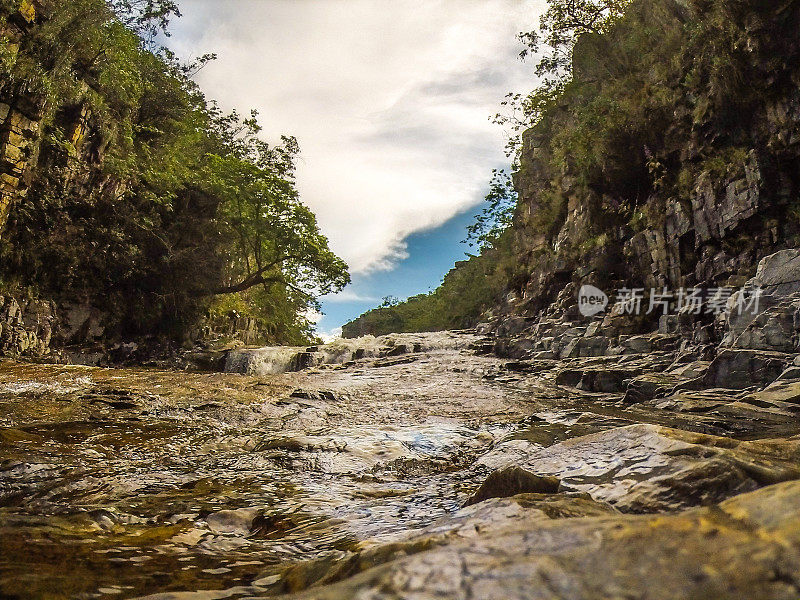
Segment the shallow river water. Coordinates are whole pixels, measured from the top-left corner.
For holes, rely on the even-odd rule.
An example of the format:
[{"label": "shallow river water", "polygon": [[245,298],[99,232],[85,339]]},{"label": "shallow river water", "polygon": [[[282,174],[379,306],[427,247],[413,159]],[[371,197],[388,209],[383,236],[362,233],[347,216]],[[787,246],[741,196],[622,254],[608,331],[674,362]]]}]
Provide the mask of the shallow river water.
[{"label": "shallow river water", "polygon": [[424,527],[459,508],[493,468],[519,451],[634,423],[624,412],[533,379],[511,375],[497,358],[479,357],[464,349],[473,339],[465,335],[460,347],[416,353],[405,361],[364,361],[305,372],[257,376],[26,364],[0,361],[0,596],[10,598],[238,598],[266,596],[286,565],[318,556],[339,555]]}]

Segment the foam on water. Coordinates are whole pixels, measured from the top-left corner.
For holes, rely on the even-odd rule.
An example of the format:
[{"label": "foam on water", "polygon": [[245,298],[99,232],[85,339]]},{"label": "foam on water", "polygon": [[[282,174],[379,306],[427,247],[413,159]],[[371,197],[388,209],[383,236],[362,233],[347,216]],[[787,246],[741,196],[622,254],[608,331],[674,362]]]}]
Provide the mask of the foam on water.
[{"label": "foam on water", "polygon": [[277,374],[296,370],[308,366],[341,364],[353,360],[376,358],[387,355],[394,349],[399,349],[398,353],[454,351],[468,347],[477,338],[469,334],[454,332],[418,333],[391,334],[378,337],[368,336],[352,339],[337,339],[327,344],[316,347],[316,352],[307,353],[305,347],[278,347],[244,348],[231,351],[226,358],[225,371],[230,372],[255,375]]}]

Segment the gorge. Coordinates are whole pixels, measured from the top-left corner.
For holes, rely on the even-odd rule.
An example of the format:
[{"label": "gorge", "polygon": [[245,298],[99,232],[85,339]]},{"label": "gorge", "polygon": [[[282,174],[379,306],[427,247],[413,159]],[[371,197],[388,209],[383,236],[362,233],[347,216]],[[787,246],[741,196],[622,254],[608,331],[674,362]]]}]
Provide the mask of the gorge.
[{"label": "gorge", "polygon": [[[3,598],[295,599],[796,599],[800,594],[800,93],[800,1],[637,0],[612,4],[623,12],[596,31],[582,31],[569,51],[569,80],[539,105],[538,119],[522,133],[508,222],[483,236],[479,252],[455,266],[436,291],[372,310],[344,326],[344,337],[322,343],[301,318],[318,295],[343,287],[350,278],[293,188],[294,142],[266,146],[253,119],[219,113],[171,58],[141,46],[162,11],[139,23],[95,0],[8,2],[0,3],[3,77],[0,87],[0,593]],[[578,302],[584,287],[609,304],[590,312]],[[641,290],[640,307],[625,301],[621,290]],[[50,54],[66,39],[64,63]],[[88,25],[86,7],[106,15]]]}]

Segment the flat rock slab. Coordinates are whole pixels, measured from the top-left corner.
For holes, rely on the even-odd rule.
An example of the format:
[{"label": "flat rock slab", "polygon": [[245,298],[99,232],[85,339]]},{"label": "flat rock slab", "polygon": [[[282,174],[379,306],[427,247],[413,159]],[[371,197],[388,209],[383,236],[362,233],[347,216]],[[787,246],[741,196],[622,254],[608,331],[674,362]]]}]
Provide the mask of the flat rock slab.
[{"label": "flat rock slab", "polygon": [[371,548],[342,561],[298,565],[278,584],[286,591],[298,591],[310,584],[318,584],[292,598],[324,600],[346,598],[369,600],[412,599],[556,600],[637,597],[652,600],[683,598],[768,598],[776,600],[795,600],[800,594],[800,482],[788,482],[746,494],[713,506],[671,515],[634,516],[603,513],[600,504],[584,508],[602,513],[583,517],[578,509],[574,518],[553,518],[534,502],[526,502],[523,497],[489,501],[466,509],[403,542]]},{"label": "flat rock slab", "polygon": [[763,485],[800,477],[800,440],[768,440],[745,442],[646,424],[637,424],[572,439],[533,451],[519,466],[540,476],[554,476],[561,480],[561,491],[586,492],[595,500],[607,502],[625,512],[645,512],[672,511],[701,504],[710,504]]}]

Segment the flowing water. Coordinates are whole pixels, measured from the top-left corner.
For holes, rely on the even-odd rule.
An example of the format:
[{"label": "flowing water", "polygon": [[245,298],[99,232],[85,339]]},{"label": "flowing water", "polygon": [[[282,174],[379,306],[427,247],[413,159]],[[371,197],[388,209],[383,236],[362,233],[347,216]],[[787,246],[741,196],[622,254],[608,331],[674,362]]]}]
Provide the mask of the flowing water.
[{"label": "flowing water", "polygon": [[[11,598],[130,598],[177,592],[160,598],[239,598],[268,595],[280,572],[295,561],[338,555],[421,528],[458,509],[491,470],[519,451],[633,423],[611,404],[600,411],[538,380],[508,375],[499,359],[475,356],[465,348],[476,339],[463,335],[446,338],[395,360],[374,360],[365,352],[359,360],[298,373],[265,374],[282,369],[265,366],[259,376],[0,363],[0,596]],[[289,353],[261,352],[283,365]]]},{"label": "flowing water", "polygon": [[[365,539],[390,539],[393,534],[424,526],[457,507],[481,475],[467,469],[495,438],[509,433],[514,417],[486,418],[483,403],[498,415],[507,407],[496,390],[481,386],[480,372],[458,353],[419,354],[427,374],[410,364],[382,368],[356,367],[346,370],[258,377],[3,363],[0,368],[0,576],[4,597],[127,598],[156,592],[229,589],[265,579],[289,562],[354,548]],[[471,382],[483,397],[464,415],[448,397],[452,376],[468,366],[474,371],[460,383],[461,402],[472,402]],[[288,353],[273,353],[276,362],[285,362]]]}]

